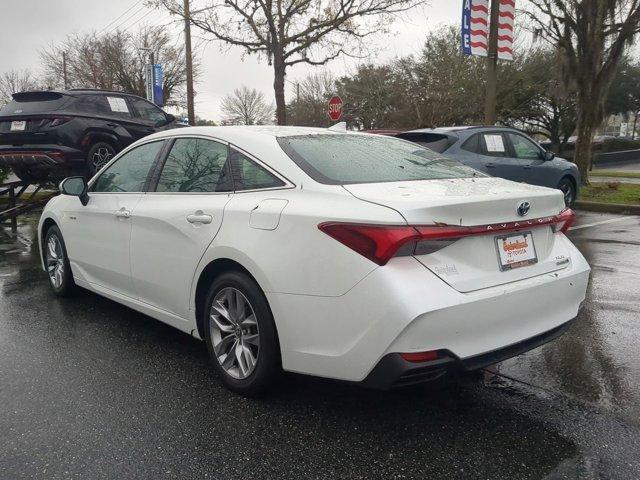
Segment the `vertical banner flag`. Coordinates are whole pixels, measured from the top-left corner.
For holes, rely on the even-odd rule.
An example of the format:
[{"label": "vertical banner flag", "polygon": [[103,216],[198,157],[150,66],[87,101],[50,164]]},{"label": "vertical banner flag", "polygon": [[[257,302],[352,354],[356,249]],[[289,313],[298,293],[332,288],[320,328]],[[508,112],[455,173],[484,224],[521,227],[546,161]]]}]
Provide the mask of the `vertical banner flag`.
[{"label": "vertical banner flag", "polygon": [[499,1],[498,35],[498,42],[497,47],[499,59],[509,60],[513,60],[513,44],[514,28],[515,6],[515,0],[492,0],[495,1]]},{"label": "vertical banner flag", "polygon": [[163,70],[161,64],[153,64],[153,102],[157,105],[161,107],[163,106]]},{"label": "vertical banner flag", "polygon": [[464,54],[470,55],[487,56],[489,25],[489,0],[463,0],[462,23],[462,50]]}]

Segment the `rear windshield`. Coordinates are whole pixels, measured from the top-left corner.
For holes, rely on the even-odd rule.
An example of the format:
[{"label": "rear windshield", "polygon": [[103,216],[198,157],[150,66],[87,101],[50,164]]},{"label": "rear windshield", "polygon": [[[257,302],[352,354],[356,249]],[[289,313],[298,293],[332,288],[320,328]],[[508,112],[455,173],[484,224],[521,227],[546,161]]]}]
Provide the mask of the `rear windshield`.
[{"label": "rear windshield", "polygon": [[428,133],[417,132],[413,133],[404,133],[397,135],[397,137],[416,143],[436,152],[441,153],[448,149],[452,145],[455,143],[455,139],[451,138],[444,134]]},{"label": "rear windshield", "polygon": [[18,93],[13,95],[13,100],[3,107],[0,111],[0,115],[21,115],[37,113],[46,113],[58,110],[68,102],[72,98],[55,92],[26,92],[24,93]]},{"label": "rear windshield", "polygon": [[316,181],[326,184],[376,183],[383,182],[461,178],[485,175],[456,161],[444,157],[440,154],[410,142],[384,136],[357,134],[317,134],[283,137],[278,138],[279,144],[292,160],[306,173]]}]

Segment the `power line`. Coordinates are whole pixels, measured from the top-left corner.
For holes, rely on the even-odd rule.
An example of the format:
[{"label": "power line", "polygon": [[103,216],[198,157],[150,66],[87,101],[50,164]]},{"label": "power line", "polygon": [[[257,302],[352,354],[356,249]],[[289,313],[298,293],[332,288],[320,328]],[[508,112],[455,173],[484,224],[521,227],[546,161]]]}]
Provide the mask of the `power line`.
[{"label": "power line", "polygon": [[130,11],[137,5],[138,5],[138,1],[136,0],[132,5],[115,19],[113,20],[99,31],[97,35],[99,35],[109,28],[112,24],[116,23],[119,20]]},{"label": "power line", "polygon": [[[136,24],[144,18],[149,13],[145,11],[146,7],[144,3],[140,8],[133,13],[127,18],[116,26],[111,29],[115,31],[120,30],[127,30]],[[143,14],[136,18],[141,12]]]}]

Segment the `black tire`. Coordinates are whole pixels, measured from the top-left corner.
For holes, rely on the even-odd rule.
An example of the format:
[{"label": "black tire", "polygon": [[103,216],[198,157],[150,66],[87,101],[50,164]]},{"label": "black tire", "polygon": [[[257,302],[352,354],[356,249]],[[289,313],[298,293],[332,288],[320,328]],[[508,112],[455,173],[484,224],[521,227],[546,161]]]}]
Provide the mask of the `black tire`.
[{"label": "black tire", "polygon": [[116,153],[116,149],[110,144],[106,142],[97,142],[91,146],[87,154],[86,173],[87,179],[92,177],[107,163],[111,160]]},{"label": "black tire", "polygon": [[[65,244],[61,233],[58,227],[54,225],[47,230],[43,246],[43,254],[50,286],[55,294],[62,297],[68,296],[74,293],[76,287],[69,262]],[[51,252],[51,242],[56,243],[60,247],[55,249],[56,252],[55,259]],[[52,268],[60,268],[60,274],[54,279],[52,275]],[[57,279],[60,280],[58,285]],[[62,257],[60,261],[60,254]]]},{"label": "black tire", "polygon": [[568,177],[563,177],[560,181],[557,187],[557,189],[561,190],[564,196],[565,200],[565,205],[568,207],[572,207],[576,199],[577,195],[576,187],[572,180]]},{"label": "black tire", "polygon": [[18,178],[24,182],[35,184],[39,183],[44,182],[49,178],[49,171],[35,168],[23,167],[13,167],[13,171]]},{"label": "black tire", "polygon": [[[215,278],[210,287],[206,297],[205,306],[202,313],[205,332],[205,340],[211,360],[223,383],[228,389],[242,395],[252,397],[261,394],[271,386],[281,371],[281,364],[278,337],[271,311],[263,291],[251,277],[241,271],[228,271]],[[257,355],[255,366],[250,374],[244,378],[235,378],[223,368],[214,348],[211,313],[214,300],[219,293],[230,289],[239,291],[249,303],[249,307],[253,310],[259,334]],[[226,335],[235,335],[233,332]]]}]

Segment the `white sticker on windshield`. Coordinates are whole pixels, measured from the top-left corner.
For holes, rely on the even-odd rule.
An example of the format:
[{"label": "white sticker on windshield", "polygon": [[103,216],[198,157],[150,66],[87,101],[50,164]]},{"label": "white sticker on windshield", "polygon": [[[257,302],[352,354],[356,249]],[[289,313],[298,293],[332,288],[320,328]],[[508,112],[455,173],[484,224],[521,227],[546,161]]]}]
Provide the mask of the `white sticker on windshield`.
[{"label": "white sticker on windshield", "polygon": [[484,136],[486,147],[488,152],[505,152],[505,148],[503,142],[502,136],[499,134],[485,134]]},{"label": "white sticker on windshield", "polygon": [[120,112],[129,113],[128,107],[124,98],[116,97],[107,97],[110,107],[113,112]]}]

